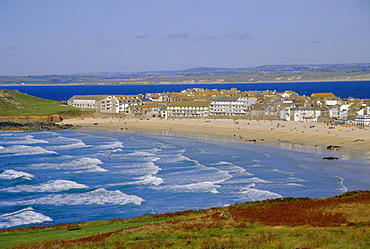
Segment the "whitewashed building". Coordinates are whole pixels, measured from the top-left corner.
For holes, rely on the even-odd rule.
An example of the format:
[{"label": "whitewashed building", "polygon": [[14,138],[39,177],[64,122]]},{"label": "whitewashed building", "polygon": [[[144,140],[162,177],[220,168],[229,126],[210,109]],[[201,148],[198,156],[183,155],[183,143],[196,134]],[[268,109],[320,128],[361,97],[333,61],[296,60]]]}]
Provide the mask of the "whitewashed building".
[{"label": "whitewashed building", "polygon": [[167,105],[167,117],[169,118],[180,117],[193,118],[191,117],[197,118],[208,117],[209,113],[209,102],[201,101],[185,101],[183,102],[177,102]]},{"label": "whitewashed building", "polygon": [[358,125],[369,126],[370,124],[370,115],[357,115],[355,119],[353,120],[353,124]]},{"label": "whitewashed building", "polygon": [[118,104],[119,112],[123,113],[127,113],[127,108],[130,106],[134,106],[141,105],[142,103],[143,95],[139,94],[140,95],[115,95],[118,101]]},{"label": "whitewashed building", "polygon": [[303,108],[291,108],[290,111],[290,120],[294,121],[303,122],[309,121],[312,122],[317,122],[321,114],[321,110],[319,108],[309,107],[305,107]]},{"label": "whitewashed building", "polygon": [[119,113],[119,103],[116,97],[115,96],[107,95],[76,95],[72,97],[67,101],[67,104],[78,108],[95,110],[96,112],[109,113]]},{"label": "whitewashed building", "polygon": [[210,116],[245,116],[249,107],[257,102],[255,97],[219,97],[210,103]]}]

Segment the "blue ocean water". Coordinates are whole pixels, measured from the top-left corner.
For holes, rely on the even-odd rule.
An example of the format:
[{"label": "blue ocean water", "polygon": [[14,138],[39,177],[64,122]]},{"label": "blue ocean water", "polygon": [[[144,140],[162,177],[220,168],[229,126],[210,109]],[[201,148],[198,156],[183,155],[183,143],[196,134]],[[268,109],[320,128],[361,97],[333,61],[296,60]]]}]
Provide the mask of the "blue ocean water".
[{"label": "blue ocean water", "polygon": [[[293,146],[289,144],[271,145],[204,140],[180,137],[130,133],[87,130],[64,130],[60,131],[10,132],[0,132],[0,229],[33,225],[46,225],[81,221],[104,220],[115,218],[129,218],[142,215],[163,213],[175,211],[223,206],[242,202],[289,196],[298,197],[326,197],[336,195],[351,190],[370,190],[370,154],[347,151],[337,152],[315,147]],[[335,156],[341,159],[336,161],[323,161],[322,156]]]},{"label": "blue ocean water", "polygon": [[259,83],[225,84],[195,84],[159,85],[91,85],[69,86],[0,86],[0,89],[10,89],[19,91],[34,96],[47,99],[65,101],[75,95],[114,94],[140,94],[162,92],[179,92],[182,90],[190,88],[221,89],[225,89],[236,88],[242,91],[257,90],[275,90],[279,92],[283,92],[286,90],[292,90],[301,95],[309,96],[313,93],[333,92],[336,96],[343,98],[352,97],[362,99],[370,98],[370,81],[349,81],[347,82],[334,82],[280,83]]}]

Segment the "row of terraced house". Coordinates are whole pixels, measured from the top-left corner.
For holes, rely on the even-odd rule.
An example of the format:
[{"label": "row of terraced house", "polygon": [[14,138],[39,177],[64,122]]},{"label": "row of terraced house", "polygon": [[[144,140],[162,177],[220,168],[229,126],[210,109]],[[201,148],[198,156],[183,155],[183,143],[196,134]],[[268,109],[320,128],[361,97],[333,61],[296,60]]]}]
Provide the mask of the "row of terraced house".
[{"label": "row of terraced house", "polygon": [[315,93],[310,96],[301,96],[293,91],[278,92],[274,91],[241,91],[235,88],[228,90],[224,90],[196,88],[192,88],[177,92],[150,93],[134,95],[75,95],[67,101],[68,105],[74,106],[82,109],[93,110],[99,113],[111,114],[134,118],[222,118],[245,119],[276,120],[326,122],[340,122],[344,123],[349,122],[360,125],[369,125],[370,117],[370,100],[351,98],[342,99],[331,93]]}]

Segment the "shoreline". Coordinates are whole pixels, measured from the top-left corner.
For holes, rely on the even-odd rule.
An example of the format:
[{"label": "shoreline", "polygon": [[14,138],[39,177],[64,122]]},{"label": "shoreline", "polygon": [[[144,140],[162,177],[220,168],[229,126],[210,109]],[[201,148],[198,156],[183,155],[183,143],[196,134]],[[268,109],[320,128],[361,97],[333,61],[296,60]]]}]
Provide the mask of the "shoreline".
[{"label": "shoreline", "polygon": [[142,133],[188,137],[206,140],[220,140],[234,142],[259,143],[271,144],[282,143],[288,143],[300,145],[308,145],[317,147],[338,146],[344,149],[363,151],[370,151],[370,127],[344,126],[328,126],[324,123],[310,122],[300,122],[273,120],[274,121],[262,120],[247,120],[243,119],[239,120],[227,119],[159,119],[155,118],[151,119],[113,118],[87,118],[83,119],[66,119],[58,124],[70,124],[83,129],[105,130],[119,132]]},{"label": "shoreline", "polygon": [[242,82],[213,82],[191,83],[193,84],[178,82],[171,82],[157,83],[153,84],[152,82],[125,82],[123,83],[121,82],[113,84],[105,83],[70,83],[62,84],[58,83],[54,84],[47,83],[43,84],[42,83],[28,84],[27,83],[23,84],[0,84],[0,86],[8,86],[6,87],[13,86],[68,86],[97,85],[102,86],[107,85],[105,86],[112,85],[207,85],[216,84],[214,85],[221,84],[255,84],[278,83],[306,83],[329,82],[348,82],[353,81],[357,82],[370,81],[370,78],[362,78],[358,79],[337,79],[315,80],[308,80],[286,81],[264,81]]}]

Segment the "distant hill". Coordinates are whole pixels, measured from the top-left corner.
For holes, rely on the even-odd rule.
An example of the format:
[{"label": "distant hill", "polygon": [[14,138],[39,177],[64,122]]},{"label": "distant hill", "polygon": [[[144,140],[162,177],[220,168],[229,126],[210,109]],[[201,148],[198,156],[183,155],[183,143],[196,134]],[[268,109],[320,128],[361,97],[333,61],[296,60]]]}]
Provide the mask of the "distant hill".
[{"label": "distant hill", "polygon": [[128,72],[115,72],[85,73],[70,75],[51,75],[29,76],[0,76],[0,85],[22,84],[23,85],[46,84],[56,85],[77,84],[156,84],[187,84],[224,83],[244,83],[267,82],[289,82],[312,81],[339,81],[370,80],[370,63],[353,63],[351,64],[323,64],[317,65],[313,64],[305,65],[266,65],[254,67],[240,68],[199,67],[182,70],[162,71]]}]

